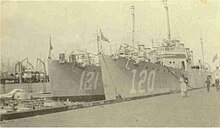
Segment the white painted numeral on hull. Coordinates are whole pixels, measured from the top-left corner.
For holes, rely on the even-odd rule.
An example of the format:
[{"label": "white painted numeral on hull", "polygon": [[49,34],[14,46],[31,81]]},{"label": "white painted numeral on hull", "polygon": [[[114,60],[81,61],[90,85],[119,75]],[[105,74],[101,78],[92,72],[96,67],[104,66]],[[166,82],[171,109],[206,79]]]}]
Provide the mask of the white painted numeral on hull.
[{"label": "white painted numeral on hull", "polygon": [[135,94],[136,93],[135,84],[135,79],[137,70],[135,69],[132,70],[133,75],[132,80],[132,87],[130,91],[130,94]]},{"label": "white painted numeral on hull", "polygon": [[[95,73],[90,71],[91,72],[85,73],[85,71],[83,71],[80,79],[80,90],[90,90],[94,89],[94,91],[97,87],[97,83],[99,75],[99,71],[96,75]],[[94,84],[91,83],[94,81]]]},{"label": "white painted numeral on hull", "polygon": [[[133,69],[132,72],[133,76],[132,77],[132,83],[131,81],[132,85],[130,90],[130,94],[134,94],[138,92],[139,93],[144,93],[146,92],[146,88],[148,92],[152,92],[154,88],[155,77],[155,73],[156,74],[154,70],[150,71],[149,76],[147,71],[146,69],[141,71],[139,74],[139,78],[136,78],[140,80],[138,80],[138,84],[136,86],[135,82],[137,71],[137,69]],[[137,87],[137,91],[136,89]]]},{"label": "white painted numeral on hull", "polygon": [[138,87],[138,92],[141,93],[145,93],[146,92],[145,87],[144,89],[142,85],[145,83],[147,76],[147,70],[142,70],[144,71],[141,71],[139,75],[141,79],[139,80]]},{"label": "white painted numeral on hull", "polygon": [[83,71],[80,79],[80,90],[83,90],[83,81],[85,73],[85,71]]},{"label": "white painted numeral on hull", "polygon": [[[151,92],[153,91],[154,87],[155,78],[155,74],[156,74],[154,70],[153,70],[149,73],[148,80],[148,91]],[[151,83],[150,84],[150,82],[151,82]]]},{"label": "white painted numeral on hull", "polygon": [[86,90],[91,90],[92,88],[92,84],[91,83],[94,78],[95,75],[94,72],[88,72],[87,75],[86,75],[88,79],[85,81],[84,88]]},{"label": "white painted numeral on hull", "polygon": [[94,88],[93,87],[94,91],[97,87],[97,84],[99,76],[99,72],[98,71],[95,79]]}]

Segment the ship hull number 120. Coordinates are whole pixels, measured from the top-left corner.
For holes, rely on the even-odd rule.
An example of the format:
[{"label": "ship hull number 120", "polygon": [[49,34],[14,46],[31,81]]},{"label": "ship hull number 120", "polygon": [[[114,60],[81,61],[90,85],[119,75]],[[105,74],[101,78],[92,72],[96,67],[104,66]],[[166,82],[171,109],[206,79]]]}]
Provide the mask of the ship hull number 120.
[{"label": "ship hull number 120", "polygon": [[133,69],[132,72],[133,75],[132,78],[130,93],[131,94],[141,93],[152,92],[154,88],[155,76],[155,71],[153,70],[149,72],[149,75],[147,70],[142,70],[142,71],[138,73],[137,69]]}]

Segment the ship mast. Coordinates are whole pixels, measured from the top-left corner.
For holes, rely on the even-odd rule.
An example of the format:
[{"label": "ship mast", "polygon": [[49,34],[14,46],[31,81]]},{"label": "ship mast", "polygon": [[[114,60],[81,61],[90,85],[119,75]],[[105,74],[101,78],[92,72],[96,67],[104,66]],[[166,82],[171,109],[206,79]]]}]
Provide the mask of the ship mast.
[{"label": "ship mast", "polygon": [[100,52],[100,47],[99,43],[100,37],[98,34],[98,28],[97,31],[96,36],[97,40],[96,38],[97,44],[98,55]]},{"label": "ship mast", "polygon": [[132,28],[132,43],[135,48],[135,6],[133,5],[129,8],[133,11],[131,13],[133,21]]},{"label": "ship mast", "polygon": [[201,39],[201,44],[202,56],[202,68],[204,68],[204,49],[203,40],[201,36],[200,41]]},{"label": "ship mast", "polygon": [[169,16],[169,12],[167,2],[167,0],[163,0],[164,4],[164,8],[166,9],[167,21],[168,37],[168,40],[171,41],[171,36],[170,25]]},{"label": "ship mast", "polygon": [[52,47],[51,40],[51,36],[50,34],[49,45],[50,45],[49,48],[49,52],[48,59],[51,59],[51,51],[53,48]]}]

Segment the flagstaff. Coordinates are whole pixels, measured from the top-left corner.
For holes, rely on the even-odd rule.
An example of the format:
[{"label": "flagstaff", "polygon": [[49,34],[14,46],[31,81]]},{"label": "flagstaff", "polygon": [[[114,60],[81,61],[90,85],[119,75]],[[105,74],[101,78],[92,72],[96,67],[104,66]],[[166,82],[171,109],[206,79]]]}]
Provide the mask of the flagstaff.
[{"label": "flagstaff", "polygon": [[134,48],[135,46],[135,6],[133,5],[129,8],[133,11],[131,12],[132,18],[132,22],[133,20],[132,27],[132,43]]},{"label": "flagstaff", "polygon": [[48,59],[51,59],[51,52],[53,48],[51,42],[51,36],[50,34],[49,43],[49,52]]},{"label": "flagstaff", "polygon": [[202,70],[204,67],[204,49],[203,40],[201,36],[200,41],[201,41],[201,45],[202,57]]}]

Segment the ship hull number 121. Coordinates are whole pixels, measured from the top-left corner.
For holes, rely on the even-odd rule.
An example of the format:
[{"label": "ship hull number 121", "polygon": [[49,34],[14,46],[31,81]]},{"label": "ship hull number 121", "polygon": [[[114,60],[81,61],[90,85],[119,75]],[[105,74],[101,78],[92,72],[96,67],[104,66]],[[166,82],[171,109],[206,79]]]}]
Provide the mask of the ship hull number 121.
[{"label": "ship hull number 121", "polygon": [[97,83],[99,75],[99,72],[95,73],[90,71],[86,73],[84,70],[81,75],[80,82],[80,90],[95,90],[97,87]]}]

